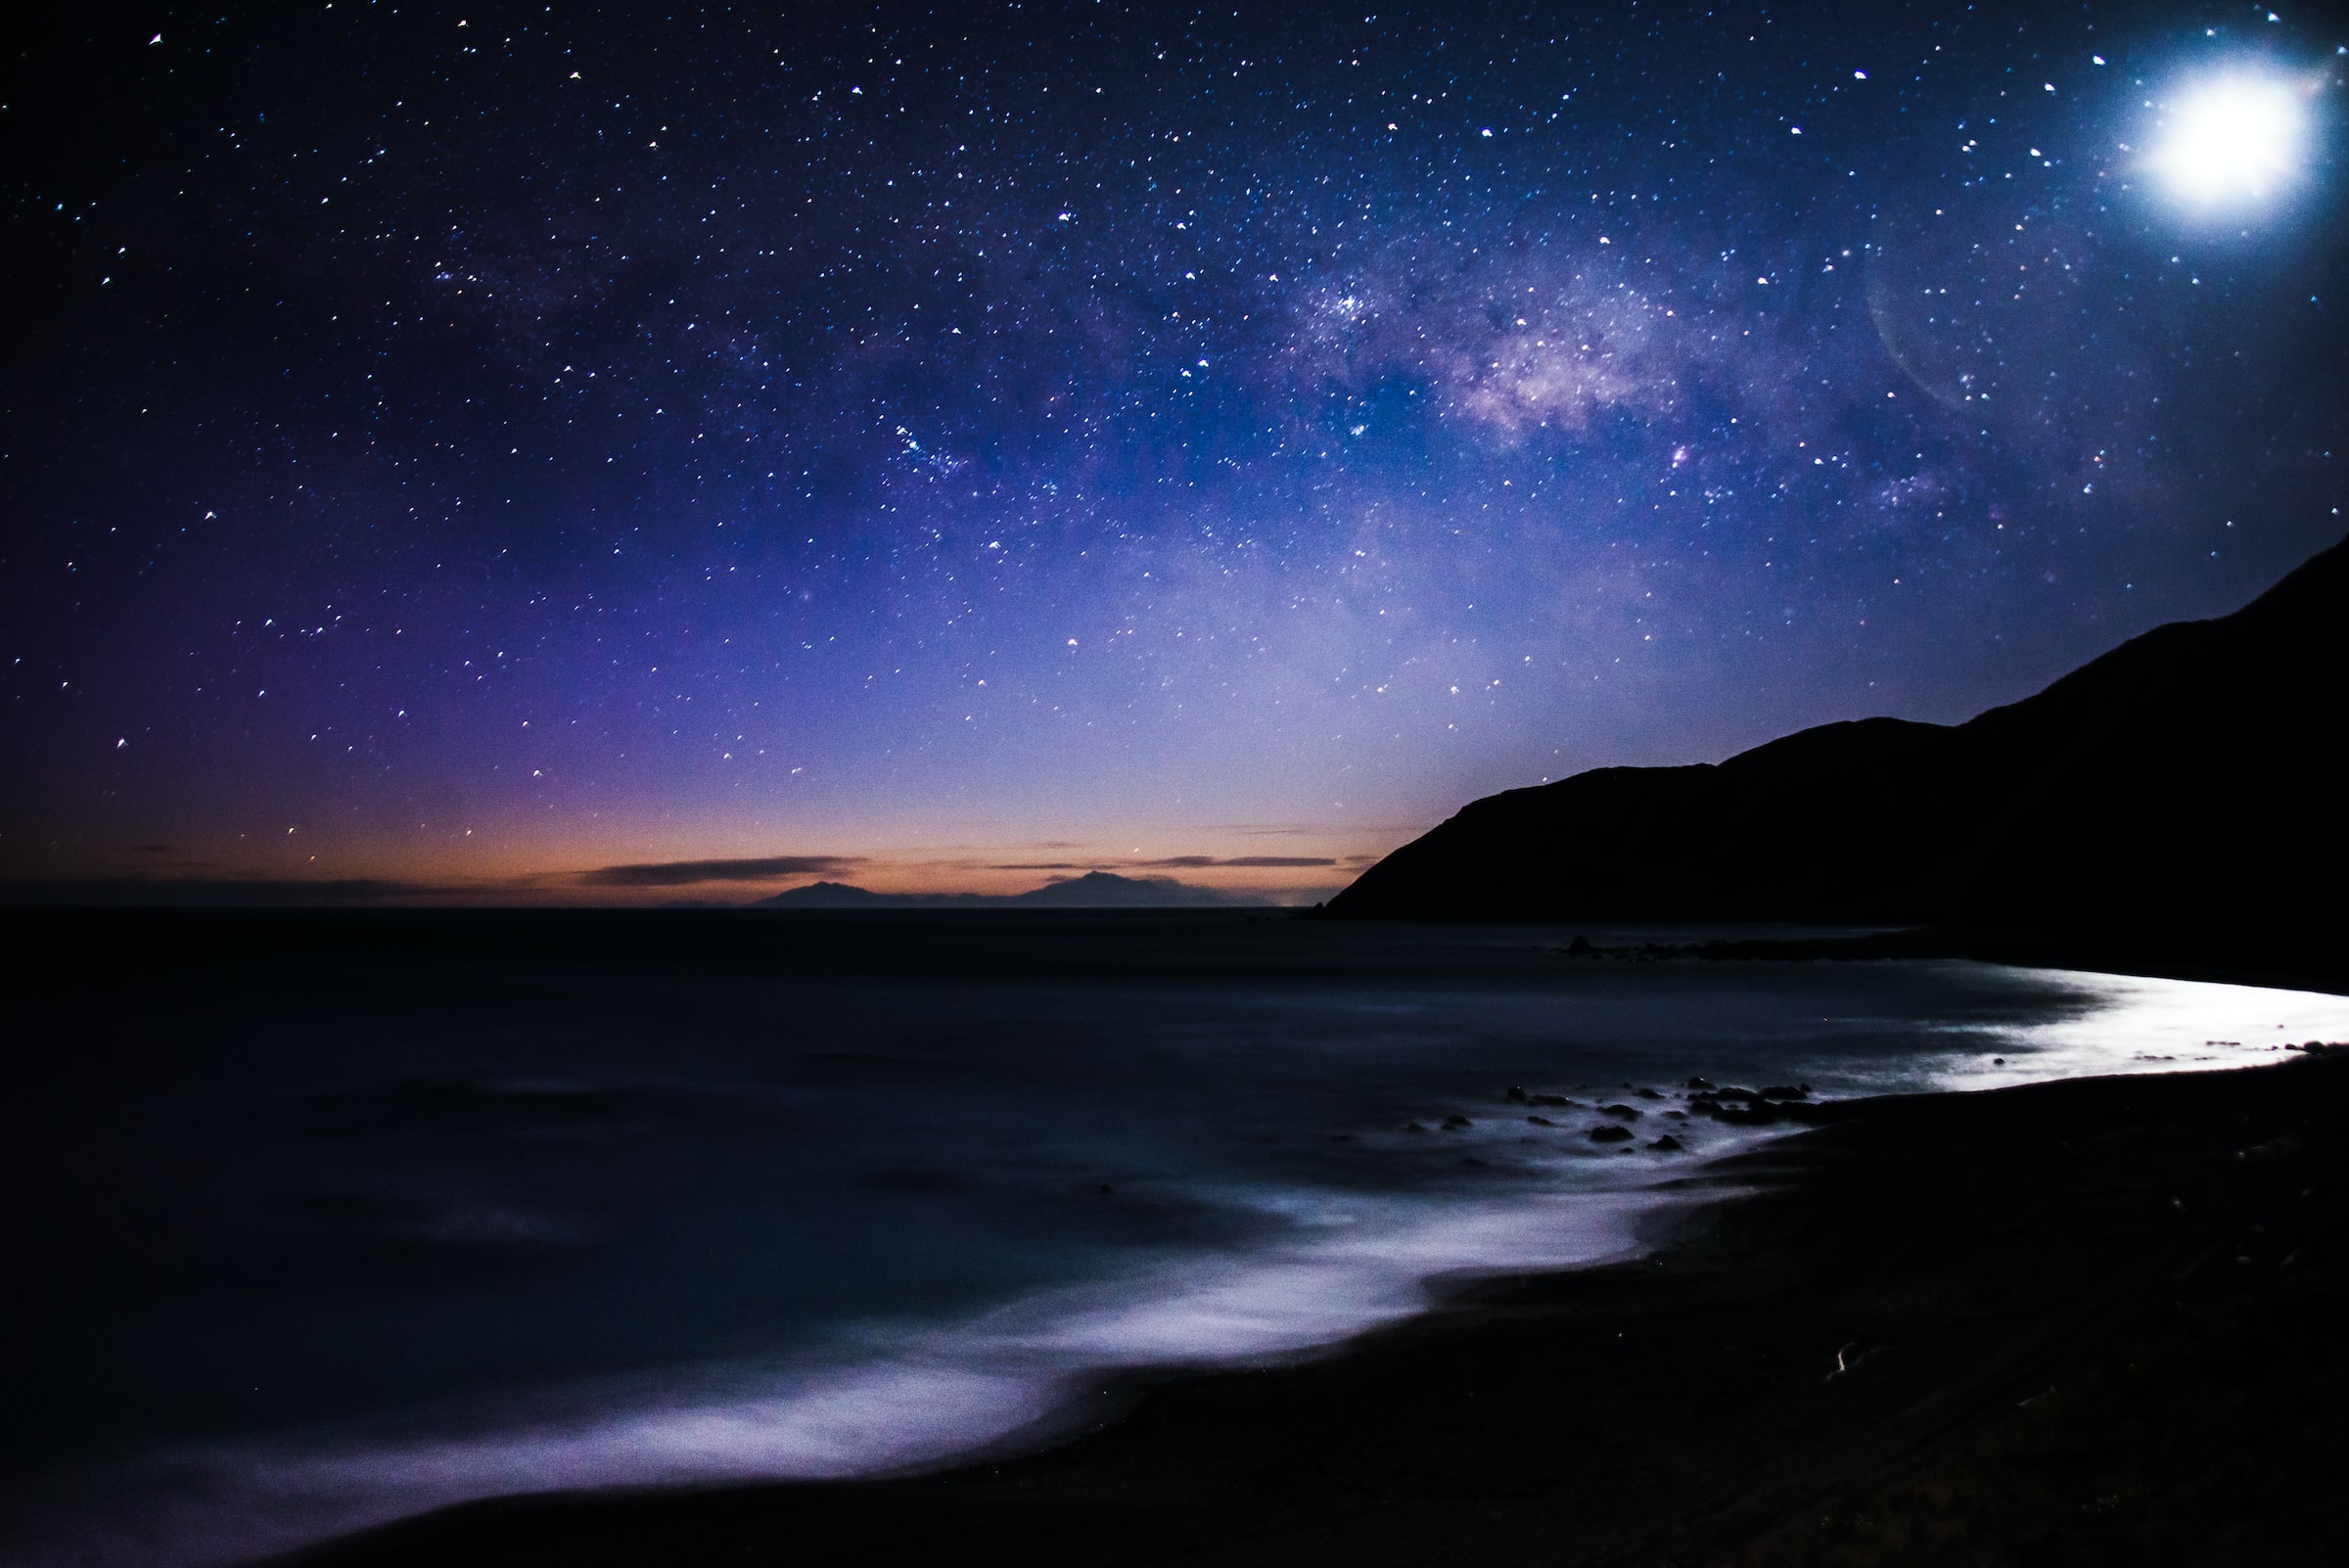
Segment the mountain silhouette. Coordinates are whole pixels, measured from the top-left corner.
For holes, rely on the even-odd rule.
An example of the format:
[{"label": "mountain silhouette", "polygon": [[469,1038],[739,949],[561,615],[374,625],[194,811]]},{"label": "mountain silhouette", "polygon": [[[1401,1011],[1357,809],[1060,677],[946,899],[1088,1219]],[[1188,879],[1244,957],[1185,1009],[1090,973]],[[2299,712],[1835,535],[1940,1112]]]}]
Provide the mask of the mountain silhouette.
[{"label": "mountain silhouette", "polygon": [[823,909],[915,907],[945,907],[997,902],[975,895],[918,894],[911,895],[882,894],[837,881],[821,880],[755,901],[758,907]]},{"label": "mountain silhouette", "polygon": [[819,881],[759,900],[759,906],[802,909],[902,908],[1155,908],[1250,906],[1260,900],[1161,876],[1133,877],[1094,871],[1009,896],[966,894],[880,894],[840,882]]},{"label": "mountain silhouette", "polygon": [[1094,870],[1071,879],[1057,881],[1010,898],[1006,902],[1029,907],[1205,907],[1233,906],[1260,901],[1162,876],[1131,877]]},{"label": "mountain silhouette", "polygon": [[1370,868],[1327,906],[1333,917],[1507,921],[1780,922],[2139,931],[2183,922],[2247,942],[2255,932],[2340,930],[2349,879],[2349,698],[2342,681],[2349,614],[2349,540],[2318,554],[2242,610],[2216,620],[2162,624],[2022,700],[1953,726],[1882,717],[1812,727],[1711,765],[1603,768],[1482,799]]}]

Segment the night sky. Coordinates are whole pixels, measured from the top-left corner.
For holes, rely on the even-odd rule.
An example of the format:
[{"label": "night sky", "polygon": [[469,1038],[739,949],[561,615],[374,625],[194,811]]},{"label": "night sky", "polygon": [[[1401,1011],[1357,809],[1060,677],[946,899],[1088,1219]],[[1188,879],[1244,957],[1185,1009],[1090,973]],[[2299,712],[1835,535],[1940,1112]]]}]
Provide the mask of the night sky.
[{"label": "night sky", "polygon": [[1598,765],[1713,760],[1804,724],[1879,714],[1956,721],[2166,620],[2230,611],[2343,530],[2343,23],[2267,7],[1511,5],[531,6],[337,3],[77,9],[9,40],[0,145],[7,281],[0,387],[0,879],[322,880],[335,896],[744,899],[822,874],[879,889],[1014,890],[1095,866],[1310,899],[1477,795]]}]

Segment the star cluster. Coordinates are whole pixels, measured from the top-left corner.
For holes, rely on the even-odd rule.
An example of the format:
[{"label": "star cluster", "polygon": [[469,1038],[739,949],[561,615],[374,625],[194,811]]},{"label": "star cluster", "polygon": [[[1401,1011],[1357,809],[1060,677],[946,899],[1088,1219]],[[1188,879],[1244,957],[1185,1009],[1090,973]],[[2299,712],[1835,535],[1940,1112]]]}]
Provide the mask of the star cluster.
[{"label": "star cluster", "polygon": [[[2339,38],[2267,9],[1922,5],[1866,16],[1696,5],[723,7],[321,3],[76,19],[17,47],[0,115],[11,324],[0,385],[0,869],[13,876],[327,876],[545,894],[611,862],[852,855],[872,886],[1019,886],[1024,865],[1199,864],[1233,887],[1322,888],[1475,794],[1599,764],[1710,759],[1800,724],[1880,712],[1950,720],[2009,698],[2160,619],[2227,610],[2339,531]],[[2197,114],[2194,82],[2230,72],[2282,83],[2307,131],[2251,201],[2198,208],[2163,185],[2164,127]]]}]

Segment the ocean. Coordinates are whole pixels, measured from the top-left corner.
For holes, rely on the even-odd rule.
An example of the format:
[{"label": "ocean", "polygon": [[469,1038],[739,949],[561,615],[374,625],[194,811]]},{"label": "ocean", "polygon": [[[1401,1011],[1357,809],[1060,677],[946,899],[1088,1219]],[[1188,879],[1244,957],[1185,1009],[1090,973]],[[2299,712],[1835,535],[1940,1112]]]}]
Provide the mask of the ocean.
[{"label": "ocean", "polygon": [[[928,1466],[1084,1420],[1117,1369],[1307,1355],[1428,1307],[1445,1278],[1623,1259],[1704,1161],[1790,1130],[1732,1127],[1684,1112],[1688,1084],[1805,1084],[1818,1099],[2275,1061],[2285,1042],[2349,1038],[2349,998],[2249,988],[1947,962],[1795,964],[1570,957],[1568,929],[1362,926],[1232,914],[701,915],[681,910],[574,944],[582,916],[512,942],[513,926],[417,925],[321,945],[258,936],[38,1014],[5,1116],[14,1208],[0,1236],[22,1268],[5,1310],[15,1357],[0,1405],[0,1563],[230,1564],[464,1499],[544,1490],[863,1475]],[[1688,934],[1589,932],[1602,945]]]}]

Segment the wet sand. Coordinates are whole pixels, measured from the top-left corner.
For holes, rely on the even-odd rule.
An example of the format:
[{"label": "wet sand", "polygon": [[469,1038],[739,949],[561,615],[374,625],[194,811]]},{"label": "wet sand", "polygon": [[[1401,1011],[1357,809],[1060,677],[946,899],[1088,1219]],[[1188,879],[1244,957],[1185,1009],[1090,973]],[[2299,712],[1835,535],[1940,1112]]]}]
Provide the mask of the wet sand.
[{"label": "wet sand", "polygon": [[[1823,1126],[1686,1178],[1696,1205],[1671,1222],[1653,1257],[1604,1269],[1464,1285],[1449,1309],[1303,1365],[1135,1380],[1098,1392],[1098,1418],[1043,1450],[913,1478],[677,1493],[509,1499],[459,1507],[310,1550],[292,1561],[337,1568],[480,1564],[1644,1563],[1985,1560],[2325,1561],[2349,1544],[2342,1486],[2344,1363],[2332,1330],[2349,1305],[2349,1061],[2279,1055],[2278,1066],[2238,1072],[2066,1082],[1985,1093],[1887,1098],[1829,1108]],[[2179,1396],[2148,1417],[2142,1366]]]}]

